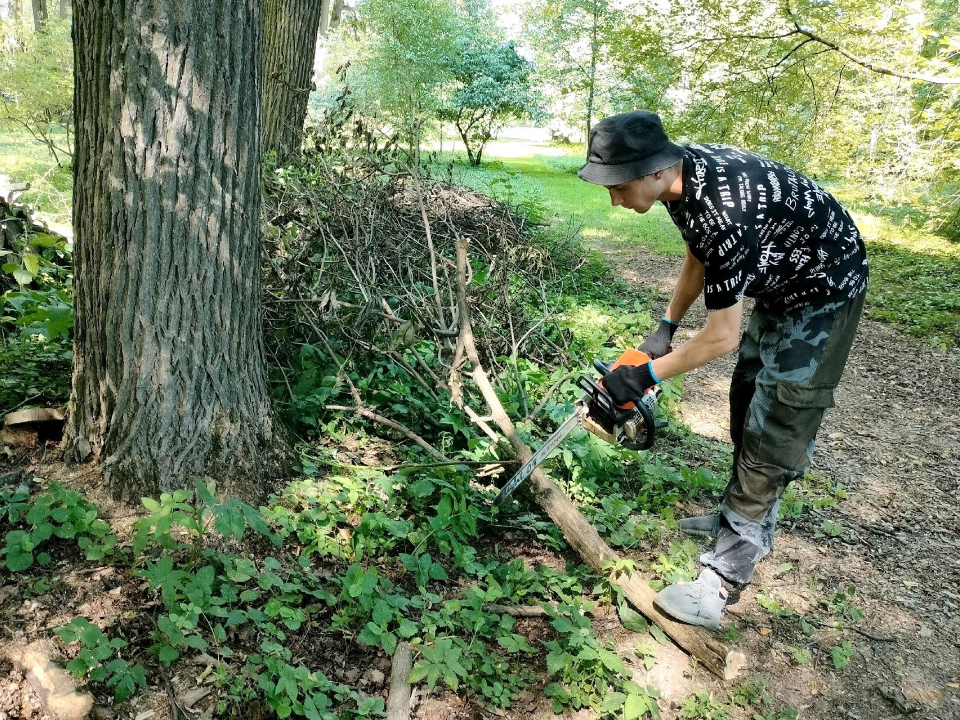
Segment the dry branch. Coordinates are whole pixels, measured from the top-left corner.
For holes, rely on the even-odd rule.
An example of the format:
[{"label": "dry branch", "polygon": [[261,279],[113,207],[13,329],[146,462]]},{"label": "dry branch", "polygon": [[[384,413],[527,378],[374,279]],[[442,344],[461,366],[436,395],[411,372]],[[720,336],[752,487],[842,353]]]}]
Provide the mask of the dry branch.
[{"label": "dry branch", "polygon": [[387,720],[409,720],[410,716],[412,687],[408,681],[408,678],[412,668],[412,653],[409,643],[401,642],[397,646],[393,656],[390,686],[387,704]]},{"label": "dry branch", "polygon": [[[654,592],[638,573],[625,573],[611,579],[638,610],[655,623],[682,648],[695,657],[710,670],[727,681],[736,677],[744,661],[743,654],[730,649],[706,631],[698,627],[676,622],[658,612],[653,604]],[[604,573],[610,563],[620,560],[620,556],[606,544],[595,529],[543,470],[537,468],[530,477],[534,497],[561,530],[565,538],[590,566]],[[481,364],[474,339],[467,293],[468,241],[461,237],[457,243],[458,299],[460,313],[460,341],[472,366],[470,375],[479,388],[490,409],[494,420],[509,441],[518,460],[526,463],[533,453],[521,440],[503,407]]]}]

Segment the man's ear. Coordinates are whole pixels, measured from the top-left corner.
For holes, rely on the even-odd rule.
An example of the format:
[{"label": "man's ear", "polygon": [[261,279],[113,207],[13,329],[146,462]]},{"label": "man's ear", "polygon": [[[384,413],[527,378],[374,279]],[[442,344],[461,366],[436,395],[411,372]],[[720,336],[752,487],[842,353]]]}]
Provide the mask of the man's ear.
[{"label": "man's ear", "polygon": [[659,170],[661,171],[658,171],[653,174],[655,179],[656,180],[660,180],[664,174],[664,170]]}]

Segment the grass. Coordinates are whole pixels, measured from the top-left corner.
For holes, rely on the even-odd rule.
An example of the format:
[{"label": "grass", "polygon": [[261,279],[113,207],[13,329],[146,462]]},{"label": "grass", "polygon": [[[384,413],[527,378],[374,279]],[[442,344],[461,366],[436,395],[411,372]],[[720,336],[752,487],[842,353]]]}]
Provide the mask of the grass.
[{"label": "grass", "polygon": [[[465,185],[517,204],[539,202],[547,215],[556,222],[572,223],[580,227],[586,245],[595,251],[614,245],[639,248],[669,256],[682,256],[685,247],[665,210],[659,205],[645,215],[638,215],[610,206],[606,191],[577,179],[576,171],[582,163],[582,149],[551,147],[526,140],[509,140],[491,144],[484,155],[489,159],[479,168],[467,166],[464,153],[441,153],[441,161],[453,164],[452,177]],[[872,271],[865,316],[896,326],[908,334],[945,348],[960,346],[960,245],[917,228],[916,209],[909,213],[894,213],[867,200],[867,188],[835,182],[828,187],[851,211],[864,236]]]}]

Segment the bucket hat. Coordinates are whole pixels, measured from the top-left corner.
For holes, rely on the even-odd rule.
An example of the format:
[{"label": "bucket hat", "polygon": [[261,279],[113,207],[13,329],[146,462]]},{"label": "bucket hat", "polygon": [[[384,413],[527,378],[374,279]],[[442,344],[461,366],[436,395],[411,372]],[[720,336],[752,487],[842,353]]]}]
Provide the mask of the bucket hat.
[{"label": "bucket hat", "polygon": [[622,184],[673,166],[684,156],[684,149],[669,140],[663,129],[661,119],[655,112],[636,110],[606,118],[591,129],[589,140],[588,162],[579,169],[578,175],[581,179],[594,184],[609,186]]}]

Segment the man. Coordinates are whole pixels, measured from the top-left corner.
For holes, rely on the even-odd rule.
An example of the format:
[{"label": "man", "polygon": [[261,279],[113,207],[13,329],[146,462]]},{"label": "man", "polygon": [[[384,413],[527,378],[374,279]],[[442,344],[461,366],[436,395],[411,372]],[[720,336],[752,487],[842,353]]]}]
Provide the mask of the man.
[{"label": "man", "polygon": [[[590,135],[588,162],[578,171],[581,179],[607,187],[613,205],[645,213],[658,201],[663,203],[687,244],[687,254],[673,295],[658,329],[639,348],[653,358],[646,366],[619,368],[604,378],[604,385],[619,404],[640,396],[650,386],[708,363],[738,347],[739,355],[730,388],[730,427],[734,450],[732,475],[718,515],[683,519],[679,526],[688,533],[716,538],[714,549],[699,558],[706,568],[695,582],[672,585],[657,594],[657,604],[667,615],[716,630],[729,595],[752,581],[755,563],[771,551],[780,497],[789,482],[802,476],[810,461],[815,437],[842,373],[862,311],[868,275],[865,247],[855,223],[837,200],[811,180],[788,167],[739,148],[714,144],[675,145],[667,138],[658,115],[644,110],[609,117],[596,125]],[[706,325],[688,341],[672,349],[672,336],[692,304],[702,292],[708,312]],[[744,296],[758,300],[741,341],[740,332]]]}]

